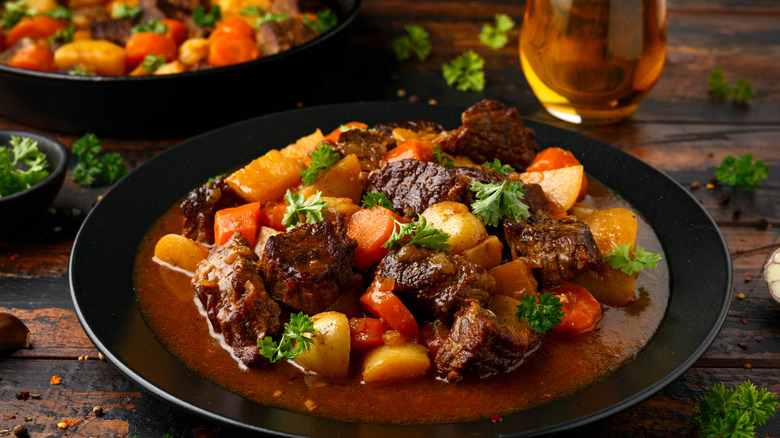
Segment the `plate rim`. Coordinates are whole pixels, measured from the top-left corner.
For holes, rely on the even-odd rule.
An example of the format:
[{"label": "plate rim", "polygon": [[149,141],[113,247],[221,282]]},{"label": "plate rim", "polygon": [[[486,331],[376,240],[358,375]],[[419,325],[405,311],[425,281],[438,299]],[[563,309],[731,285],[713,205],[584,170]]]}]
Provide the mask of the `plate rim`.
[{"label": "plate rim", "polygon": [[[685,372],[709,347],[721,329],[729,309],[733,272],[727,245],[717,225],[709,214],[681,185],[659,170],[636,158],[607,144],[575,132],[524,118],[525,124],[538,132],[551,132],[570,137],[610,159],[641,168],[650,180],[663,182],[675,192],[661,195],[686,199],[688,208],[698,214],[697,223],[709,235],[715,233],[714,243],[725,269],[719,283],[724,289],[710,312],[713,320],[697,347],[681,360],[675,360],[675,365],[660,379],[615,403],[592,410],[585,415],[530,429],[518,427],[523,422],[517,418],[527,415],[543,413],[546,406],[557,405],[621,375],[624,370],[639,360],[648,361],[647,351],[658,339],[658,333],[634,359],[601,381],[571,395],[541,406],[506,416],[496,424],[488,419],[468,422],[417,426],[397,426],[351,423],[335,420],[327,420],[265,406],[243,399],[260,410],[281,418],[262,418],[267,423],[276,427],[288,420],[334,426],[332,430],[337,434],[347,431],[350,435],[371,436],[390,436],[401,428],[407,436],[435,436],[445,431],[450,436],[464,436],[478,432],[485,435],[520,436],[540,435],[568,430],[600,420],[636,404],[653,395]],[[458,117],[465,108],[457,108],[398,102],[370,102],[333,104],[291,110],[262,116],[236,123],[195,136],[161,152],[140,165],[112,188],[87,216],[78,233],[74,242],[69,263],[69,288],[79,321],[90,339],[109,361],[132,381],[159,398],[201,416],[243,429],[274,434],[278,436],[337,436],[331,432],[319,433],[323,428],[311,428],[311,433],[305,429],[306,425],[295,428],[279,428],[247,422],[206,408],[208,400],[183,400],[151,380],[148,369],[139,369],[139,363],[127,364],[128,358],[114,353],[104,334],[93,332],[95,313],[78,293],[84,280],[79,272],[82,252],[96,244],[88,234],[99,224],[107,209],[116,208],[118,196],[130,186],[139,184],[137,176],[148,173],[185,149],[228,133],[265,125],[273,126],[277,123],[291,119],[307,119],[325,114],[329,117],[348,117],[344,114],[417,113],[453,116],[447,112],[454,111]],[[678,285],[670,261],[670,303],[659,333],[667,326],[673,301],[683,294],[675,291]],[[190,376],[204,381],[199,383],[218,391],[228,392],[190,371]],[[586,169],[600,157],[586,155],[581,161]],[[624,192],[630,185],[617,189],[604,182],[626,199]],[[659,235],[665,253],[669,254],[663,238]],[[168,207],[186,194],[186,192],[171,201]],[[648,221],[656,231],[656,224],[648,216]],[[304,135],[309,131],[302,130],[297,137]],[[387,121],[408,120],[401,118]],[[639,212],[647,217],[644,210]]]}]

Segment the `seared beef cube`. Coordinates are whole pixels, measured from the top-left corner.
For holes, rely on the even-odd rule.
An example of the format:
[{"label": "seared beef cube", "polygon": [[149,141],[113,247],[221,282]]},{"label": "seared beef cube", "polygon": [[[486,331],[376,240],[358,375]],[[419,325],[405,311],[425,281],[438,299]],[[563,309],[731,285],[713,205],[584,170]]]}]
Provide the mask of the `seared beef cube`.
[{"label": "seared beef cube", "polygon": [[352,271],[354,252],[357,242],[349,238],[328,219],[317,223],[299,225],[288,232],[268,237],[260,262],[262,274],[272,296],[292,309],[300,310],[308,314],[315,314],[323,311],[337,298],[341,291],[348,289],[361,281],[361,277]]},{"label": "seared beef cube", "polygon": [[522,257],[526,258],[532,267],[532,271],[539,283],[540,289],[544,290],[571,280],[583,272],[597,265],[603,260],[588,225],[569,216],[559,220],[535,216],[519,221],[504,219],[504,230],[513,258]]},{"label": "seared beef cube", "polygon": [[386,155],[389,150],[395,147],[395,142],[392,136],[383,133],[357,129],[352,129],[341,133],[332,149],[343,156],[351,154],[356,154],[362,170],[369,172],[378,168],[380,164],[380,160]]},{"label": "seared beef cube", "polygon": [[437,134],[445,130],[444,128],[439,124],[427,119],[419,119],[417,120],[379,124],[375,125],[375,129],[380,132],[391,135],[394,129],[397,128],[406,129],[421,134]]},{"label": "seared beef cube", "polygon": [[141,23],[147,23],[151,20],[160,20],[167,17],[166,13],[163,10],[160,6],[158,0],[139,0],[138,4],[142,9],[141,15],[136,18],[136,22]]},{"label": "seared beef cube", "polygon": [[266,364],[266,359],[259,354],[258,340],[278,333],[281,326],[280,320],[281,308],[267,293],[259,271],[258,258],[247,240],[237,231],[225,244],[214,248],[206,259],[199,264],[192,281],[197,297],[203,306],[214,332],[221,333],[237,358],[246,365]]},{"label": "seared beef cube", "polygon": [[318,34],[300,20],[294,19],[289,19],[284,21],[274,22],[264,22],[257,28],[256,35],[256,40],[261,52],[261,56],[267,56],[279,53],[301,45],[315,38]]},{"label": "seared beef cube", "polygon": [[216,212],[221,209],[238,206],[244,202],[228,185],[222,176],[213,182],[207,183],[190,192],[185,200],[181,203],[180,208],[184,216],[183,235],[199,242],[214,244],[214,217]]},{"label": "seared beef cube", "polygon": [[468,300],[473,299],[485,305],[494,293],[495,281],[482,266],[461,255],[456,255],[440,249],[432,249],[410,245],[393,247],[380,263],[375,276],[394,279],[395,289],[404,300],[407,296],[419,307],[429,313],[432,317],[448,322],[452,321],[453,315],[462,307],[468,305]]},{"label": "seared beef cube", "polygon": [[505,176],[484,166],[470,166],[468,167],[457,167],[452,169],[457,173],[466,177],[471,181],[477,181],[484,184],[495,183],[500,183],[507,179]]},{"label": "seared beef cube", "polygon": [[380,192],[386,195],[396,210],[408,218],[416,219],[416,215],[422,213],[428,206],[445,201],[463,202],[470,194],[469,187],[469,179],[446,167],[433,163],[410,159],[406,159],[385,164],[368,175],[364,187],[367,192]]},{"label": "seared beef cube", "polygon": [[448,338],[440,348],[435,358],[435,371],[438,376],[452,382],[467,376],[483,377],[511,370],[521,364],[527,353],[534,351],[539,344],[539,337],[529,329],[521,330],[516,327],[501,323],[493,312],[484,308],[477,301],[471,301],[468,306],[458,312]]},{"label": "seared beef cube", "polygon": [[550,210],[551,205],[540,185],[533,183],[527,184],[523,182],[523,187],[525,191],[525,194],[522,201],[527,205],[531,214],[539,217],[547,214]]},{"label": "seared beef cube", "polygon": [[93,39],[105,39],[121,46],[124,46],[132,34],[133,21],[126,19],[109,19],[105,20],[90,21],[89,30]]},{"label": "seared beef cube", "polygon": [[462,126],[448,133],[441,146],[444,151],[457,155],[465,155],[477,163],[481,163],[498,158],[503,164],[507,164],[519,171],[523,171],[534,159],[538,150],[538,146],[534,140],[534,132],[523,125],[516,108],[508,108],[504,105],[496,101],[486,99],[467,109],[462,115]]}]

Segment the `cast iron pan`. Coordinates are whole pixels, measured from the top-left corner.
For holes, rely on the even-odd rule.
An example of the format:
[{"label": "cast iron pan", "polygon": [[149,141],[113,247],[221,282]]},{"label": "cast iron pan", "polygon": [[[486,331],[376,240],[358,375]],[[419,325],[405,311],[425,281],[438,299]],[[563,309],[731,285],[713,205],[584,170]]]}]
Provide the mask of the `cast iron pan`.
[{"label": "cast iron pan", "polygon": [[104,77],[73,76],[57,73],[43,73],[15,68],[0,64],[0,114],[16,121],[52,132],[77,135],[92,132],[98,135],[120,138],[162,137],[169,138],[192,135],[247,118],[291,108],[319,86],[322,74],[311,67],[339,49],[344,42],[345,31],[355,19],[362,0],[324,0],[339,16],[338,26],[308,43],[276,55],[237,65],[174,75],[137,77]]},{"label": "cast iron pan", "polygon": [[91,211],[78,234],[70,257],[70,287],[77,314],[88,336],[110,363],[149,392],[181,408],[246,430],[283,436],[352,437],[379,438],[411,437],[524,436],[566,431],[599,420],[648,398],[686,371],[707,349],[723,325],[730,302],[732,275],[730,255],[716,224],[694,198],[676,182],[640,160],[593,139],[544,124],[529,122],[541,147],[561,146],[571,150],[591,175],[616,191],[647,219],[661,242],[670,274],[670,301],[666,316],[653,339],[636,358],[600,382],[560,400],[504,417],[500,423],[487,419],[470,422],[422,426],[391,426],[333,421],[260,405],[215,385],[182,365],[162,347],[143,319],[136,301],[133,280],[133,266],[137,248],[145,233],[164,212],[207,179],[248,162],[272,148],[282,147],[318,128],[328,129],[356,119],[369,124],[428,118],[451,130],[459,125],[462,108],[455,109],[421,104],[367,103],[313,107],[256,118],[201,135],[160,153],[125,177]]}]

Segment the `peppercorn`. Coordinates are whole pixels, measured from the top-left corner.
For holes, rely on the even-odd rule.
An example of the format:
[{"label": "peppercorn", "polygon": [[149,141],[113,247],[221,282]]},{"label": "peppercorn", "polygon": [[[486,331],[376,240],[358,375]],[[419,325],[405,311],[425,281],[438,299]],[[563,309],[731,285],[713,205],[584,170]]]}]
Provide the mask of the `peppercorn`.
[{"label": "peppercorn", "polygon": [[101,416],[103,413],[103,409],[102,407],[98,405],[99,406],[94,406],[92,411],[94,415],[99,416]]},{"label": "peppercorn", "polygon": [[26,427],[24,425],[20,424],[13,428],[13,434],[17,437],[23,438],[28,436],[28,432]]}]

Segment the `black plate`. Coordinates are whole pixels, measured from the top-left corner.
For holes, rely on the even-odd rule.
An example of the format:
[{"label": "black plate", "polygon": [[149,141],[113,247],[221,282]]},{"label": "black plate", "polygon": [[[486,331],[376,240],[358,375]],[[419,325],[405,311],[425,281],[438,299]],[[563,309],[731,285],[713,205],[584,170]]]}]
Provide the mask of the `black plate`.
[{"label": "black plate", "polygon": [[272,148],[280,148],[319,128],[327,130],[353,119],[373,123],[429,118],[451,129],[459,125],[462,108],[452,109],[418,104],[374,103],[337,105],[309,108],[256,118],[193,138],[154,157],[121,180],[89,214],[76,239],[70,261],[70,287],[79,318],[91,340],[114,366],[150,392],[192,412],[246,429],[282,435],[336,437],[518,436],[567,430],[609,416],[654,394],[689,368],[705,351],[719,331],[728,310],[732,277],[731,261],[724,240],[709,215],[680,185],[647,164],[607,145],[575,133],[538,123],[527,122],[536,132],[539,145],[564,146],[575,153],[590,174],[618,192],[646,217],[660,240],[670,268],[671,299],[667,315],[653,340],[635,359],[599,383],[544,406],[506,416],[498,423],[486,420],[463,423],[411,427],[356,424],[320,419],[257,404],[223,389],[187,369],[160,345],[143,320],[136,302],[132,278],[135,249],[148,229],[170,206],[208,178],[244,164]]},{"label": "black plate", "polygon": [[82,135],[88,132],[119,138],[172,137],[195,135],[211,129],[251,117],[291,108],[322,87],[326,73],[333,69],[318,69],[314,74],[311,67],[335,54],[343,47],[345,32],[357,15],[362,0],[324,0],[339,16],[338,26],[312,41],[279,54],[236,65],[173,75],[130,77],[105,77],[74,76],[58,73],[44,73],[15,68],[0,63],[0,115],[52,132]]}]

